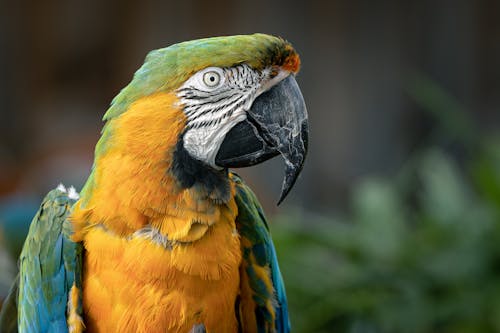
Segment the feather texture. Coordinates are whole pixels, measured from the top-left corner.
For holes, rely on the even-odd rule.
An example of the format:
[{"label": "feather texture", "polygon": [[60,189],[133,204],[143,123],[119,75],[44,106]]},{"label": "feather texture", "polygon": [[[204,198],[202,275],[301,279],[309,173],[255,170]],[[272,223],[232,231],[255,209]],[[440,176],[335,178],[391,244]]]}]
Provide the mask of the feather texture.
[{"label": "feather texture", "polygon": [[[39,210],[33,220],[19,260],[20,269],[18,292],[15,285],[12,291],[13,296],[18,293],[18,297],[10,297],[9,302],[11,322],[17,317],[18,332],[68,332],[67,313],[67,307],[71,286],[81,288],[81,245],[70,240],[69,238],[72,232],[71,225],[67,219],[71,207],[75,201],[71,199],[63,186],[48,193],[43,201]],[[82,310],[80,297],[75,297],[73,303],[76,308],[73,312],[80,315]],[[5,327],[0,327],[0,331],[2,331]]]},{"label": "feather texture", "polygon": [[96,147],[93,169],[79,197],[75,190],[60,186],[48,194],[33,221],[20,258],[19,296],[9,298],[8,313],[17,312],[19,332],[80,332],[86,328],[88,332],[250,332],[290,332],[285,292],[273,244],[263,212],[254,194],[238,177],[219,167],[211,168],[207,161],[178,152],[189,126],[187,114],[175,90],[194,73],[208,66],[235,67],[234,76],[242,67],[270,71],[269,67],[280,67],[294,73],[298,71],[300,60],[290,44],[279,38],[261,34],[246,36],[217,37],[182,43],[151,52],[128,86],[116,97],[104,117],[106,121],[101,138]]},{"label": "feather texture", "polygon": [[231,177],[236,186],[236,192],[235,199],[238,206],[238,213],[236,224],[241,238],[242,256],[242,264],[240,270],[241,285],[239,310],[240,322],[243,332],[271,332],[286,333],[290,331],[290,326],[285,288],[279,268],[275,250],[264,214],[262,208],[254,194],[234,172]]}]

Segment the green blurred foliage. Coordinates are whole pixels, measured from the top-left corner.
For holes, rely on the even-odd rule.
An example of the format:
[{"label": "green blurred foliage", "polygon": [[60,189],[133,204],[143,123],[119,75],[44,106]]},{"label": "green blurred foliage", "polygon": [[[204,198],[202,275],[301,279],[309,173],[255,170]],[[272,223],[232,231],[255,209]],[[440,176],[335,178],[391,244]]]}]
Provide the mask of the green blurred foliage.
[{"label": "green blurred foliage", "polygon": [[[478,134],[457,103],[433,82],[425,78],[418,78],[408,92],[436,120],[437,128],[432,137],[412,156],[395,177],[388,179],[367,178],[353,187],[350,213],[345,217],[324,217],[301,211],[276,217],[272,229],[288,293],[293,328],[297,332],[350,332],[354,333],[377,332],[407,332],[474,333],[500,332],[500,138]],[[451,145],[460,149],[449,149]]]}]

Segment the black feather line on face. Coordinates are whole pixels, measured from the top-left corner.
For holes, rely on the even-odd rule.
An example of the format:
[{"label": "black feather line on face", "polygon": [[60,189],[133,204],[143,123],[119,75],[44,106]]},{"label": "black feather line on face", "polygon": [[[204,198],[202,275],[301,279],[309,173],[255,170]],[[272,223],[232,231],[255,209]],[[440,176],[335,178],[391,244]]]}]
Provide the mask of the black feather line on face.
[{"label": "black feather line on face", "polygon": [[173,156],[173,162],[170,170],[177,181],[181,188],[186,189],[197,187],[206,197],[218,202],[228,202],[230,198],[230,187],[227,169],[220,170],[216,170],[199,160],[193,158],[184,148],[183,133],[179,138]]}]

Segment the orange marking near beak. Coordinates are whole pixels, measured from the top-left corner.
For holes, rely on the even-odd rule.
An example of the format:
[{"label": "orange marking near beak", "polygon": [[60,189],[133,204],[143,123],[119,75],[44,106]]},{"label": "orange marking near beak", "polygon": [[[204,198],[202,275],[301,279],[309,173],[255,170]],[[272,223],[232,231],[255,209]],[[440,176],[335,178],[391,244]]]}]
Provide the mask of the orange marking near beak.
[{"label": "orange marking near beak", "polygon": [[300,67],[301,63],[300,58],[297,53],[293,52],[285,59],[283,63],[282,68],[290,72],[292,72],[296,74],[300,69]]}]

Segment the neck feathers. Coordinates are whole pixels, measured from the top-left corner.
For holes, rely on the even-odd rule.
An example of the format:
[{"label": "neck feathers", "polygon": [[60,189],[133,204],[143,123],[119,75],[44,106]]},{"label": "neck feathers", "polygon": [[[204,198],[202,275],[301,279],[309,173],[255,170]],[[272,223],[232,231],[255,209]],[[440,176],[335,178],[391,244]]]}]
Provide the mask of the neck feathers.
[{"label": "neck feathers", "polygon": [[96,156],[93,171],[83,190],[80,201],[76,204],[72,215],[75,231],[74,240],[82,240],[87,230],[97,225],[103,226],[108,230],[120,236],[130,236],[139,230],[153,226],[171,239],[182,241],[192,241],[198,239],[220,216],[222,207],[229,208],[235,215],[234,188],[230,183],[226,170],[217,171],[190,157],[182,145],[182,134],[187,121],[175,94],[158,93],[140,99],[132,104],[126,112],[108,121],[104,128],[102,137],[96,148]]}]

